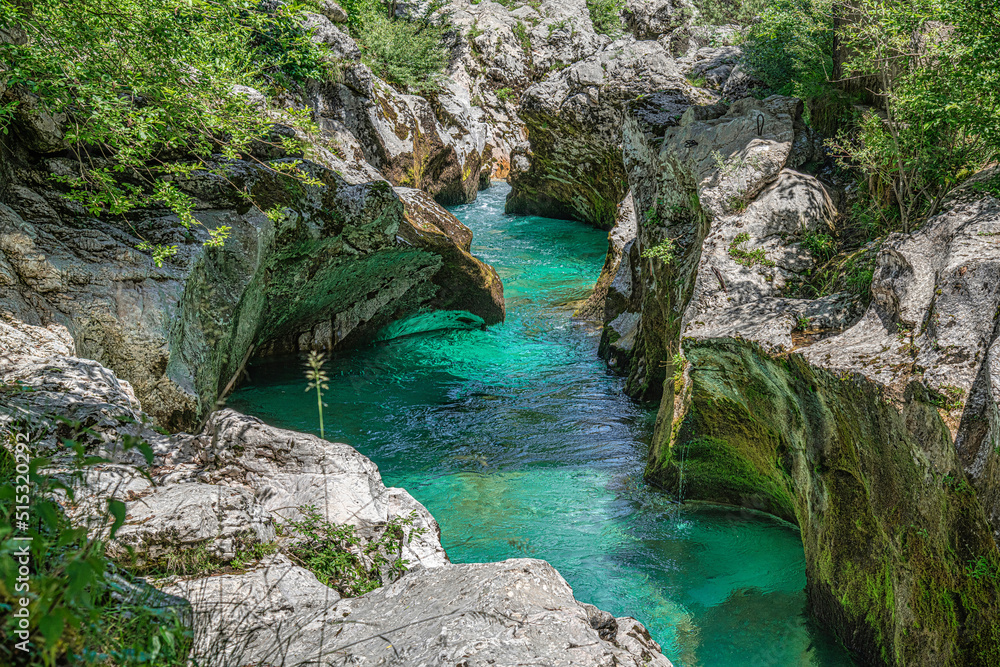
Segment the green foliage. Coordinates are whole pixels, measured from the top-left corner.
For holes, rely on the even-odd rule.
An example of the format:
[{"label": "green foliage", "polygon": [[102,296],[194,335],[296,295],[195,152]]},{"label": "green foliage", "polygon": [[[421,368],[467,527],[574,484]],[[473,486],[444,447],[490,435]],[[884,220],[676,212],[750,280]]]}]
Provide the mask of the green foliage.
[{"label": "green foliage", "polygon": [[291,558],[313,572],[322,583],[335,589],[344,597],[360,596],[381,586],[386,581],[393,581],[406,572],[408,561],[402,558],[402,547],[424,531],[414,527],[416,511],[405,517],[396,517],[381,527],[382,534],[366,543],[357,535],[355,526],[348,524],[331,524],[312,506],[299,507],[304,519],[289,522],[288,527],[297,537],[286,552]]},{"label": "green foliage", "polygon": [[827,261],[834,255],[836,248],[836,240],[830,235],[824,233],[812,231],[807,231],[803,236],[801,242],[802,246],[812,254],[816,261],[821,262]]},{"label": "green foliage", "polygon": [[528,34],[527,29],[524,23],[518,20],[513,28],[513,33],[518,40],[524,53],[529,60],[531,60],[532,50],[530,38]]},{"label": "green foliage", "polygon": [[733,25],[746,26],[752,24],[759,15],[764,12],[768,5],[768,0],[694,0],[693,4],[696,9],[696,22],[701,25],[726,26]]},{"label": "green foliage", "polygon": [[506,87],[496,90],[495,92],[499,100],[504,101],[510,100],[514,98],[514,92],[510,87]]},{"label": "green foliage", "polygon": [[757,21],[751,22],[741,42],[743,65],[774,93],[797,96],[806,99],[818,94],[826,87],[833,71],[833,27],[830,0],[779,0],[768,5]]},{"label": "green foliage", "polygon": [[325,438],[323,415],[323,410],[324,404],[322,400],[322,391],[329,389],[328,384],[329,378],[323,369],[324,363],[324,355],[314,350],[311,350],[307,360],[307,369],[305,374],[308,381],[305,391],[315,390],[317,395],[317,404],[320,433],[320,438]]},{"label": "green foliage", "polygon": [[674,258],[675,246],[673,239],[668,238],[660,243],[650,248],[645,249],[640,256],[644,259],[657,260],[665,264],[669,264],[673,262]]},{"label": "green foliage", "polygon": [[377,76],[403,89],[417,93],[437,91],[444,69],[448,62],[448,53],[443,44],[447,26],[435,21],[431,16],[441,8],[443,2],[430,2],[421,15],[408,20],[390,15],[391,8],[379,0],[349,0],[341,5],[349,15],[348,25],[350,32],[361,48],[364,61]]},{"label": "green foliage", "polygon": [[775,262],[766,258],[766,254],[764,249],[759,247],[749,251],[746,246],[750,239],[749,234],[744,232],[737,235],[729,245],[727,251],[731,258],[738,263],[748,268],[751,268],[759,264],[767,267],[771,267],[775,266]]},{"label": "green foliage", "polygon": [[[82,204],[92,216],[115,216],[131,226],[127,213],[156,201],[175,212],[184,227],[199,225],[191,199],[178,185],[196,171],[209,172],[228,182],[228,172],[213,156],[252,159],[251,146],[266,142],[273,120],[233,90],[237,85],[266,89],[319,73],[321,51],[304,36],[296,21],[301,5],[290,3],[268,13],[243,0],[167,0],[152,3],[139,0],[35,0],[29,3],[0,3],[0,27],[9,34],[22,35],[24,39],[0,40],[0,61],[6,65],[6,88],[30,95],[29,114],[45,110],[65,120],[65,139],[75,164],[71,174],[58,178],[70,198]],[[146,242],[141,247],[152,252],[158,265],[176,252],[176,247]],[[206,245],[219,246],[231,231],[227,227],[208,227]],[[285,112],[285,123],[309,129],[302,114]],[[9,103],[0,114],[5,134],[13,117]],[[306,178],[293,166],[285,166],[282,173],[292,178]],[[280,147],[297,148],[291,140]]]},{"label": "green foliage", "polygon": [[[0,663],[15,665],[115,665],[119,667],[150,665],[170,667],[184,666],[193,635],[176,612],[134,599],[127,605],[113,601],[112,594],[123,580],[110,577],[114,567],[104,555],[104,541],[88,537],[87,529],[71,526],[56,498],[57,493],[64,494],[69,503],[74,501],[74,484],[86,467],[106,461],[86,454],[83,442],[100,438],[71,420],[61,420],[60,466],[71,471],[60,479],[40,471],[51,465],[49,459],[38,456],[25,436],[32,432],[30,424],[20,424],[0,433],[0,607],[3,611],[3,635],[9,639],[0,648]],[[14,647],[21,598],[27,599],[30,651],[27,655]],[[124,519],[125,506],[121,501],[110,500],[103,519],[112,537]],[[29,543],[29,575],[24,579],[18,570],[22,546]],[[151,457],[147,445],[140,448]]]},{"label": "green foliage", "polygon": [[685,357],[679,352],[674,354],[671,361],[673,369],[673,373],[672,377],[674,386],[674,393],[679,394],[683,388],[684,371],[685,371],[689,363]]},{"label": "green foliage", "polygon": [[621,12],[624,7],[624,0],[586,0],[587,7],[595,32],[615,38],[620,37],[624,32],[624,27],[621,18]]},{"label": "green foliage", "polygon": [[[861,114],[852,130],[845,131],[829,143],[843,166],[856,169],[867,183],[864,193],[868,210],[883,217],[882,226],[910,231],[924,218],[934,214],[945,196],[960,182],[994,160],[1000,150],[1000,78],[1000,31],[996,31],[995,18],[980,0],[919,0],[909,3],[885,3],[878,0],[858,0],[838,35],[847,54],[843,76],[860,81],[876,94],[880,112],[868,111]],[[919,36],[919,48],[914,48],[915,36]],[[945,24],[954,25],[955,29],[943,30]]]}]

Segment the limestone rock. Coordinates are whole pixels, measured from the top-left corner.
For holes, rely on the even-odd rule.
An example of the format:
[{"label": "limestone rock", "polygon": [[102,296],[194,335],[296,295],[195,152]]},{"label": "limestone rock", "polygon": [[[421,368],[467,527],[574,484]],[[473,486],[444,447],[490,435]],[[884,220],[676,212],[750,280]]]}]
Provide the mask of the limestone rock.
[{"label": "limestone rock", "polygon": [[835,373],[812,366],[798,354],[773,357],[756,344],[731,338],[686,340],[683,350],[690,364],[684,396],[671,429],[676,436],[654,441],[646,477],[674,494],[682,485],[684,497],[745,506],[795,521],[801,530],[806,559],[807,589],[811,610],[864,664],[907,665],[987,665],[1000,658],[1000,630],[994,621],[1000,610],[1000,590],[994,578],[975,575],[971,562],[990,569],[1000,563],[1000,555],[984,513],[965,477],[948,433],[927,391],[916,383],[908,386],[899,404],[886,400],[883,389],[859,374]]},{"label": "limestone rock", "polygon": [[127,517],[109,547],[114,554],[133,548],[141,561],[155,562],[159,557],[181,550],[204,546],[207,553],[226,560],[234,558],[240,548],[257,543],[268,543],[275,539],[275,531],[270,516],[249,490],[197,483],[153,487],[145,492],[125,495]]},{"label": "limestone rock", "polygon": [[525,157],[530,165],[526,171],[513,169],[509,178],[512,188],[507,203],[507,212],[535,214],[557,218],[580,219],[605,228],[613,226],[617,204],[626,196],[627,186],[621,158],[623,112],[628,102],[654,92],[673,102],[676,121],[699,96],[680,72],[671,56],[659,43],[651,41],[633,42],[619,41],[597,54],[550,75],[527,90],[521,98],[520,114],[528,127],[531,145]]},{"label": "limestone rock", "polygon": [[[455,565],[409,573],[393,583],[358,598],[337,600],[306,572],[278,559],[248,574],[182,582],[166,591],[190,600],[198,620],[194,651],[199,657],[212,656],[212,664],[222,666],[264,662],[294,665],[313,664],[320,655],[335,655],[339,661],[415,665],[494,664],[498,665],[543,664],[548,666],[649,665],[670,666],[644,628],[632,618],[617,619],[575,600],[569,586],[549,564],[533,559],[513,559],[498,563]],[[269,611],[262,619],[257,609],[262,606]]]},{"label": "limestone rock", "polygon": [[694,8],[689,0],[627,0],[621,14],[629,29],[638,40],[657,39],[660,35],[665,35],[687,24],[693,16]]},{"label": "limestone rock", "polygon": [[[633,200],[630,191],[619,205],[614,226],[608,234],[609,243],[607,255],[593,293],[584,305],[574,316],[599,321],[614,319],[622,310],[614,300],[617,293],[609,290],[619,269],[626,246],[635,240],[637,233],[637,223]],[[608,315],[607,302],[609,295],[612,299],[611,310],[617,310],[613,316]]]},{"label": "limestone rock", "polygon": [[319,4],[319,12],[335,23],[342,23],[347,21],[349,17],[345,10],[333,0],[322,0]]},{"label": "limestone rock", "polygon": [[[323,185],[289,184],[266,168],[240,161],[229,164],[230,181],[257,194],[264,208],[278,207],[287,213],[280,221],[269,220],[258,209],[244,209],[233,189],[216,176],[196,172],[177,184],[196,201],[195,215],[204,226],[187,232],[169,211],[151,209],[135,212],[135,229],[90,217],[81,229],[76,221],[81,214],[54,189],[13,185],[8,188],[7,205],[0,205],[0,276],[0,307],[23,321],[61,324],[71,332],[78,354],[100,362],[128,382],[158,424],[173,429],[191,428],[214,407],[219,394],[251,354],[265,350],[297,350],[300,345],[349,345],[370,339],[382,326],[440,300],[452,308],[471,311],[490,323],[503,318],[497,304],[499,285],[488,268],[447,243],[451,236],[441,235],[423,244],[398,238],[399,226],[408,224],[403,203],[385,180],[353,185],[332,171],[311,163],[302,163]],[[152,242],[177,245],[178,253],[160,268],[136,248],[139,233]],[[229,225],[232,235],[221,250],[205,247],[206,229]],[[47,174],[72,168],[59,158],[42,163],[43,169],[30,175],[31,182],[47,183]],[[444,270],[457,280],[481,280],[480,286],[451,285],[437,273]],[[326,330],[317,340],[317,326]]]},{"label": "limestone rock", "polygon": [[[638,236],[638,264],[620,272],[621,284],[628,286],[631,311],[642,315],[634,341],[626,340],[633,357],[628,386],[630,392],[651,398],[658,397],[678,336],[702,337],[738,336],[786,350],[793,348],[792,332],[807,320],[813,328],[836,332],[851,324],[859,314],[857,300],[841,294],[814,301],[788,297],[787,290],[817,265],[800,243],[807,233],[831,233],[836,210],[825,186],[813,176],[795,169],[816,156],[816,138],[801,121],[802,102],[777,95],[762,101],[748,98],[731,105],[690,106],[677,121],[672,118],[673,103],[655,95],[632,102],[625,123],[624,157],[639,219],[645,220]],[[663,248],[670,248],[670,261],[652,257]],[[614,328],[606,333],[608,343],[624,334]],[[624,311],[605,313],[607,323]],[[670,294],[654,285],[671,285]]]},{"label": "limestone rock", "polygon": [[859,322],[839,336],[816,343],[803,354],[813,363],[837,371],[860,372],[898,396],[909,382],[917,380],[938,394],[936,399],[955,438],[955,444],[989,514],[995,534],[1000,541],[1000,453],[996,448],[998,430],[995,355],[1000,297],[1000,250],[994,240],[1000,218],[1000,200],[981,191],[979,184],[997,178],[997,169],[978,175],[952,195],[939,212],[911,234],[892,234],[885,240],[877,257],[872,283],[872,303]]},{"label": "limestone rock", "polygon": [[269,427],[257,419],[228,410],[212,414],[202,434],[184,442],[185,455],[178,456],[176,470],[161,477],[163,484],[184,485],[194,480],[210,484],[236,486],[252,490],[267,511],[286,520],[302,518],[298,507],[313,506],[332,523],[348,523],[357,526],[362,537],[369,538],[395,517],[414,516],[414,527],[424,531],[404,546],[404,557],[415,567],[437,567],[448,561],[440,542],[440,528],[426,509],[402,489],[386,488],[374,463],[348,445],[329,442],[316,437]]},{"label": "limestone rock", "polygon": [[[318,14],[307,12],[303,14],[303,26],[308,30],[313,41],[326,47],[331,57],[337,60],[358,60],[362,57],[360,49],[351,37],[336,27],[333,20],[325,14]],[[340,9],[337,5],[331,3],[335,8]],[[344,21],[348,17],[344,14]]]}]

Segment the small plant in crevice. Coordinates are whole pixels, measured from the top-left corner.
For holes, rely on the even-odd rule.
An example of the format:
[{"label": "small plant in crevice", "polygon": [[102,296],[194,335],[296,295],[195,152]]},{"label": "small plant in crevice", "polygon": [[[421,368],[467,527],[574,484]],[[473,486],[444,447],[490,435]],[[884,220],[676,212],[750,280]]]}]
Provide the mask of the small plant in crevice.
[{"label": "small plant in crevice", "polygon": [[792,331],[801,332],[807,331],[811,324],[811,318],[807,317],[798,317],[795,326]]},{"label": "small plant in crevice", "polygon": [[819,262],[825,262],[832,258],[836,250],[836,241],[833,236],[824,233],[812,231],[807,231],[802,235],[801,245]]},{"label": "small plant in crevice", "polygon": [[674,386],[674,393],[679,394],[683,388],[683,380],[684,372],[687,368],[689,364],[688,360],[684,357],[682,353],[678,352],[672,356],[673,374],[672,378]]},{"label": "small plant in crevice", "polygon": [[514,91],[509,87],[505,87],[496,90],[495,93],[497,97],[500,101],[506,101],[514,99]]},{"label": "small plant in crevice", "polygon": [[320,437],[325,439],[324,423],[323,418],[323,408],[325,405],[322,399],[322,392],[329,389],[328,383],[329,378],[323,368],[325,361],[325,356],[321,353],[311,350],[307,360],[307,369],[304,375],[308,381],[305,391],[315,390],[317,395],[317,406],[319,422]]},{"label": "small plant in crevice", "polygon": [[642,259],[658,260],[666,264],[670,264],[674,259],[674,253],[676,248],[673,239],[668,238],[660,243],[643,251],[640,256]]},{"label": "small plant in crevice", "polygon": [[417,515],[415,510],[405,517],[396,517],[378,528],[379,535],[365,542],[358,534],[354,525],[331,523],[312,506],[298,508],[303,515],[301,520],[289,521],[286,527],[295,539],[285,551],[289,557],[314,573],[322,583],[335,589],[344,597],[357,597],[397,579],[407,572],[408,561],[402,557],[403,547],[426,530],[414,526]]},{"label": "small plant in crevice", "polygon": [[740,265],[751,268],[759,264],[768,267],[775,267],[775,261],[767,259],[764,249],[759,247],[749,251],[746,246],[750,239],[749,234],[744,232],[737,235],[730,244],[727,249],[729,256]]}]

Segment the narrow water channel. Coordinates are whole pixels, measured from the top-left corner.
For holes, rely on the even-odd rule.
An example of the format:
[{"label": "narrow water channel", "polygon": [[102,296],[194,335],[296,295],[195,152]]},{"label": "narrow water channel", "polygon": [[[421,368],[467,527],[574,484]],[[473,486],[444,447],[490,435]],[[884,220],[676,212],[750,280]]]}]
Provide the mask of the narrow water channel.
[{"label": "narrow water channel", "polygon": [[[762,515],[726,508],[676,504],[643,484],[642,472],[655,406],[638,404],[623,396],[621,379],[609,374],[596,354],[599,335],[593,326],[570,320],[575,305],[587,296],[600,271],[606,248],[606,235],[581,223],[502,215],[507,186],[494,185],[474,203],[451,209],[474,232],[473,253],[495,266],[506,288],[507,322],[486,330],[440,330],[399,336],[333,359],[326,417],[326,438],[350,444],[377,462],[387,485],[404,487],[430,510],[442,527],[442,542],[453,562],[481,562],[532,556],[550,561],[572,586],[578,599],[643,621],[677,667],[852,665],[842,647],[806,616],[804,561],[796,528]],[[316,399],[305,394],[301,363],[285,361],[252,367],[253,384],[232,395],[230,405],[278,427],[317,432]],[[392,328],[396,335],[422,327],[418,319]]]}]

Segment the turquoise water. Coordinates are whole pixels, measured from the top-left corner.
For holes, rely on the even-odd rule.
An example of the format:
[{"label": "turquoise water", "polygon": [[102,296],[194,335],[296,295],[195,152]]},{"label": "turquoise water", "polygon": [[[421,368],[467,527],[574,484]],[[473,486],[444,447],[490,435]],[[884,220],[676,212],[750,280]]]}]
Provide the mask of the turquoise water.
[{"label": "turquoise water", "polygon": [[[599,335],[593,326],[569,319],[575,305],[587,296],[601,269],[607,236],[580,223],[501,215],[507,186],[493,186],[474,203],[452,209],[475,233],[473,252],[496,268],[505,284],[507,323],[484,330],[436,330],[393,338],[333,359],[326,411],[326,438],[351,444],[377,462],[387,484],[404,487],[430,510],[441,525],[443,544],[454,562],[480,562],[527,556],[549,560],[571,584],[578,599],[643,621],[677,667],[851,665],[844,651],[805,616],[804,564],[800,539],[794,527],[758,514],[727,508],[676,504],[643,484],[641,474],[656,406],[638,404],[623,396],[621,379],[611,376],[596,355]],[[316,399],[306,394],[299,361],[284,360],[251,368],[253,384],[231,396],[230,405],[277,426],[317,432]],[[425,317],[393,327],[396,334],[428,327]]]}]

